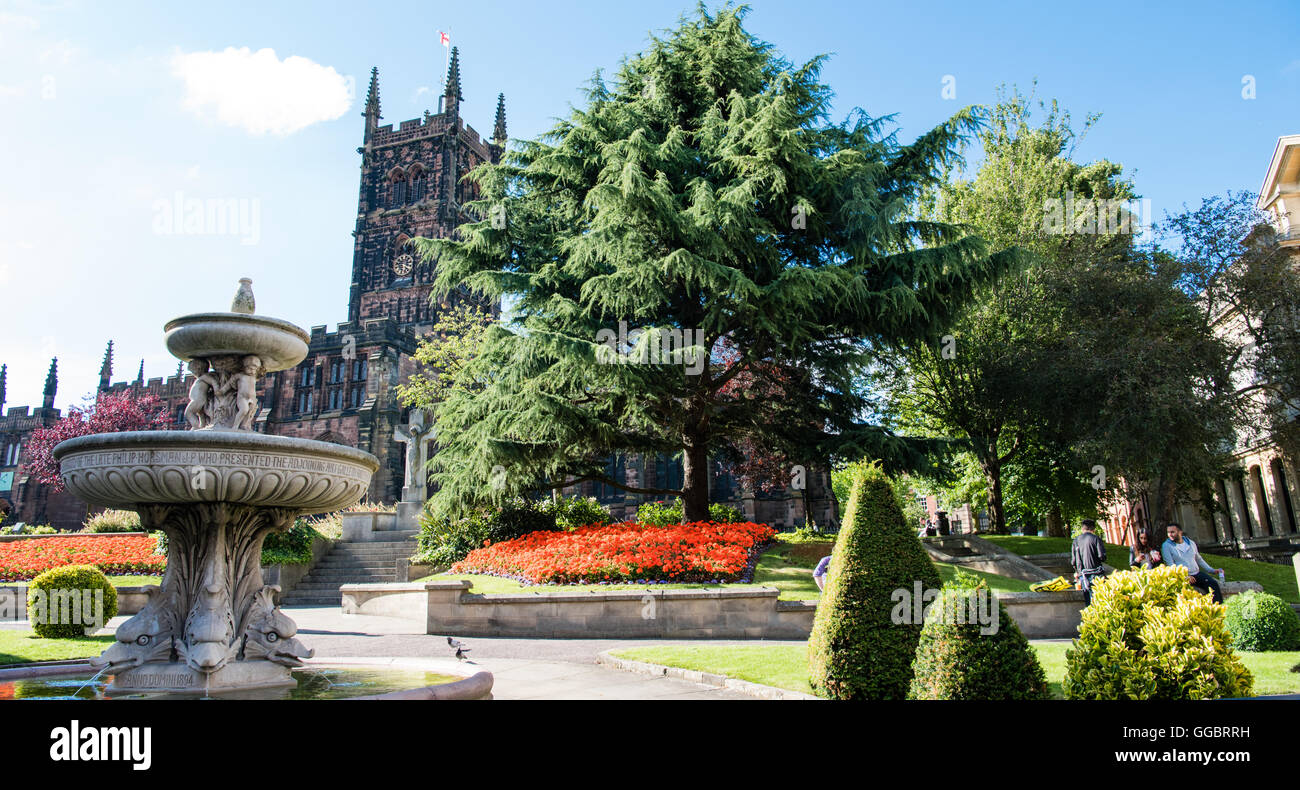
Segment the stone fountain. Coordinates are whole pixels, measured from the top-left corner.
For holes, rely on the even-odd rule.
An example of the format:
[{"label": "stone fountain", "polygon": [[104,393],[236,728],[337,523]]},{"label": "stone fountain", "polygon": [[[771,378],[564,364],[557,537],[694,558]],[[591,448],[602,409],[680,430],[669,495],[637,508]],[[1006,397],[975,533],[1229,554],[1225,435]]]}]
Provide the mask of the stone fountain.
[{"label": "stone fountain", "polygon": [[251,283],[244,278],[229,312],[200,313],[174,319],[165,325],[167,349],[188,365],[195,376],[186,413],[189,430],[128,432],[82,436],[62,442],[54,450],[66,488],[89,504],[138,511],[145,530],[162,530],[168,537],[167,571],[141,611],[117,628],[116,641],[93,664],[114,676],[108,692],[157,691],[204,692],[294,685],[291,669],[313,654],[296,637],[296,625],[273,602],[278,587],[263,584],[259,557],[267,534],[289,529],[300,515],[332,511],[354,504],[364,496],[379,462],[369,453],[336,444],[262,434],[251,430],[257,413],[256,384],[262,374],[294,367],[307,355],[309,336],[301,328],[281,320],[255,315]]}]

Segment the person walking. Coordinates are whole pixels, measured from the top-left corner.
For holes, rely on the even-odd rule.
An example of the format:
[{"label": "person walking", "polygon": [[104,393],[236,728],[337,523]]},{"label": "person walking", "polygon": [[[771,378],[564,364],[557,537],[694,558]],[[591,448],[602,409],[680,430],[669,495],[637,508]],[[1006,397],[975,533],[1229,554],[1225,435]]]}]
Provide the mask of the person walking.
[{"label": "person walking", "polygon": [[1095,520],[1085,518],[1081,523],[1082,530],[1072,543],[1071,556],[1071,564],[1085,594],[1085,606],[1090,605],[1093,585],[1096,579],[1104,573],[1104,564],[1106,557],[1105,545],[1095,532]]},{"label": "person walking", "polygon": [[1151,545],[1150,534],[1144,529],[1138,529],[1135,534],[1133,543],[1130,547],[1129,560],[1129,568],[1138,567],[1149,570],[1162,564],[1162,555],[1160,550]]},{"label": "person walking", "polygon": [[[1190,538],[1186,538],[1179,524],[1171,522],[1166,527],[1167,538],[1162,545],[1161,552],[1167,564],[1180,566],[1187,570],[1191,585],[1202,592],[1209,592],[1216,603],[1223,603],[1223,596],[1219,581],[1223,579],[1223,570],[1211,567],[1199,553],[1195,543]],[[1218,574],[1220,579],[1216,581],[1211,574]]]}]

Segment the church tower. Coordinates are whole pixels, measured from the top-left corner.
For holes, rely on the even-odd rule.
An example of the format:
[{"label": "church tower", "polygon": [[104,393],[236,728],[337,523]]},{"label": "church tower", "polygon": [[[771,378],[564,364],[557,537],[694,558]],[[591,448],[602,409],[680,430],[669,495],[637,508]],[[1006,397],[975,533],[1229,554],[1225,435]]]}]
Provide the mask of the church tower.
[{"label": "church tower", "polygon": [[[355,323],[387,317],[418,335],[426,333],[437,320],[437,312],[428,299],[435,273],[406,242],[413,237],[449,237],[457,226],[470,219],[463,205],[475,198],[474,186],[463,181],[465,174],[485,161],[496,161],[500,155],[494,141],[486,140],[462,119],[461,67],[458,49],[452,48],[439,113],[401,122],[397,127],[381,124],[378,69],[373,69],[365,108],[359,200],[354,239],[354,255],[347,321]],[[498,131],[504,131],[504,108],[499,96]]]}]

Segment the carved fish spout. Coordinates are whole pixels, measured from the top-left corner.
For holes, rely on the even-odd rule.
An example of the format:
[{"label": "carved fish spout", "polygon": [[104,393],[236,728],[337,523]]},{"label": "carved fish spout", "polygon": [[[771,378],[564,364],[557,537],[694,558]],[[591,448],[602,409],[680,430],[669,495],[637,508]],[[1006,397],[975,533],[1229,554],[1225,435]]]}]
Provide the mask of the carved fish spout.
[{"label": "carved fish spout", "polygon": [[262,658],[286,666],[302,666],[302,658],[311,658],[315,653],[295,638],[297,630],[296,624],[273,604],[273,595],[281,590],[278,586],[266,585],[257,593],[256,602],[250,615],[248,628],[245,634],[245,658],[250,659]]},{"label": "carved fish spout", "polygon": [[115,635],[117,641],[98,657],[91,659],[92,667],[100,671],[118,672],[137,667],[147,662],[168,660],[179,631],[179,621],[175,591],[162,587],[146,587],[148,601],[138,613],[119,626]]}]

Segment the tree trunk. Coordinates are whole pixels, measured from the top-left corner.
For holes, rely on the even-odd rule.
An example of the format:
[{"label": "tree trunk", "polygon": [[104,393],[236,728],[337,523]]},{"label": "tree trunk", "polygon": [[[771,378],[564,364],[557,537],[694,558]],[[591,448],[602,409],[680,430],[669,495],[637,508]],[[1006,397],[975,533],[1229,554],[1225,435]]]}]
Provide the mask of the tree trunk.
[{"label": "tree trunk", "polygon": [[705,444],[687,441],[683,454],[683,485],[681,498],[683,503],[683,522],[709,521],[709,511],[709,483],[707,449]]},{"label": "tree trunk", "polygon": [[991,528],[994,534],[1004,535],[1008,533],[1004,511],[1001,480],[1001,464],[998,458],[996,446],[994,446],[990,455],[980,461],[989,489],[988,514]]},{"label": "tree trunk", "polygon": [[1054,504],[1047,514],[1046,523],[1046,535],[1049,537],[1068,537],[1065,529],[1062,511],[1059,504]]},{"label": "tree trunk", "polygon": [[[1153,533],[1162,531],[1167,524],[1174,520],[1175,498],[1175,487],[1173,482],[1162,476],[1156,480],[1152,490],[1151,507],[1148,513],[1148,529]],[[1185,531],[1187,525],[1182,525]]]}]

